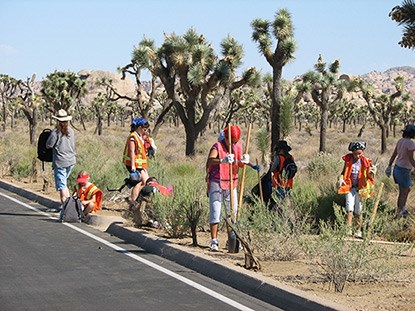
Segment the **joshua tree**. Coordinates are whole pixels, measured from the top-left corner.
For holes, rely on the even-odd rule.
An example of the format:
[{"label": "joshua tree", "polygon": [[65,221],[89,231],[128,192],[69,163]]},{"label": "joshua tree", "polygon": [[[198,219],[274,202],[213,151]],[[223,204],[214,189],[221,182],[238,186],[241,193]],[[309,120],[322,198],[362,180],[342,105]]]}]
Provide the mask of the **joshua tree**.
[{"label": "joshua tree", "polygon": [[[408,94],[402,95],[404,81],[400,76],[394,79],[396,91],[392,94],[376,94],[372,86],[360,79],[358,79],[358,86],[362,93],[364,100],[368,103],[368,108],[374,120],[381,130],[381,154],[387,151],[386,139],[389,135],[389,128],[391,124],[391,120],[401,112],[404,106],[404,102],[408,100],[409,98]],[[402,96],[403,101],[397,101]]]},{"label": "joshua tree", "polygon": [[[79,104],[82,98],[87,92],[85,84],[86,84],[85,80],[82,80],[76,73],[55,71],[54,73],[48,74],[46,78],[42,80],[41,87],[42,85],[41,92],[43,97],[48,105],[48,109],[52,112],[56,112],[60,109],[68,110],[75,104],[80,112]],[[83,122],[81,112],[80,114],[82,124]]]},{"label": "joshua tree", "polygon": [[213,48],[202,35],[197,34],[194,29],[189,29],[182,37],[175,34],[165,35],[165,41],[159,48],[155,47],[153,40],[144,38],[133,51],[132,63],[137,64],[140,69],[148,69],[152,75],[160,79],[165,88],[170,104],[174,106],[179,117],[184,126],[186,134],[186,144],[185,155],[190,156],[194,155],[197,138],[207,126],[211,112],[216,108],[227,92],[257,80],[258,73],[253,67],[244,72],[241,78],[236,79],[236,69],[240,66],[243,55],[243,48],[238,42],[229,36],[222,41],[221,45],[222,57],[215,55]]},{"label": "joshua tree", "polygon": [[36,144],[36,133],[38,124],[39,116],[39,107],[41,103],[41,99],[39,95],[40,94],[36,94],[35,87],[35,80],[36,76],[34,73],[31,78],[27,78],[26,81],[19,81],[18,87],[19,89],[18,101],[20,110],[23,112],[29,123],[29,138],[30,144]]},{"label": "joshua tree", "polygon": [[[263,19],[255,19],[251,24],[253,30],[252,39],[258,43],[259,51],[263,54],[273,70],[272,90],[271,95],[272,102],[271,111],[271,150],[273,150],[281,135],[280,123],[281,119],[281,81],[283,68],[286,64],[294,59],[294,54],[296,50],[296,43],[294,39],[294,28],[292,23],[291,16],[287,9],[281,9],[276,14],[273,22]],[[277,42],[273,52],[273,43],[272,36]]]},{"label": "joshua tree", "polygon": [[340,78],[338,75],[340,64],[338,60],[334,61],[328,68],[324,62],[322,56],[320,55],[316,64],[314,66],[316,71],[310,71],[303,75],[302,79],[304,84],[308,84],[311,85],[311,94],[313,101],[317,104],[320,109],[320,145],[319,152],[326,152],[326,136],[329,113],[330,109],[340,101],[343,97],[344,93],[347,89],[352,87],[348,81]]},{"label": "joshua tree", "polygon": [[0,98],[2,105],[2,110],[1,114],[2,120],[2,128],[1,126],[2,131],[5,131],[6,129],[7,116],[8,106],[10,102],[13,98],[15,94],[18,89],[18,85],[20,82],[14,78],[4,74],[0,74]]},{"label": "joshua tree", "polygon": [[403,25],[404,27],[402,39],[399,43],[399,45],[405,48],[409,48],[414,49],[415,47],[415,2],[412,0],[404,0],[401,6],[395,6],[389,14],[392,20],[396,21],[399,25]]}]

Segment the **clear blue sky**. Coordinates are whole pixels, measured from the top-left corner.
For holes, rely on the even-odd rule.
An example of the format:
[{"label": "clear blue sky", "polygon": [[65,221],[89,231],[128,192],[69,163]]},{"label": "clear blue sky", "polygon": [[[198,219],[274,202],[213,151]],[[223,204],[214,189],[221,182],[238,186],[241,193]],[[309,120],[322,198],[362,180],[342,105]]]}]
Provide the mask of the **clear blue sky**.
[{"label": "clear blue sky", "polygon": [[340,58],[342,72],[354,75],[367,73],[373,70],[383,71],[396,66],[415,66],[415,52],[398,46],[403,29],[387,16],[393,6],[401,4],[403,0],[254,0],[69,0],[0,0],[0,72],[22,80],[36,72],[38,80],[55,70],[78,72],[83,69],[115,71],[117,67],[129,63],[133,47],[145,36],[155,40],[158,47],[163,41],[163,32],[182,34],[191,27],[207,38],[218,52],[220,41],[229,34],[244,45],[245,55],[241,70],[253,66],[265,73],[271,71],[263,56],[258,53],[257,46],[251,39],[252,30],[250,23],[256,18],[273,19],[276,12],[281,8],[286,8],[291,12],[295,28],[295,36],[298,46],[296,60],[284,67],[283,78],[291,79],[312,69],[320,53],[328,63]]}]

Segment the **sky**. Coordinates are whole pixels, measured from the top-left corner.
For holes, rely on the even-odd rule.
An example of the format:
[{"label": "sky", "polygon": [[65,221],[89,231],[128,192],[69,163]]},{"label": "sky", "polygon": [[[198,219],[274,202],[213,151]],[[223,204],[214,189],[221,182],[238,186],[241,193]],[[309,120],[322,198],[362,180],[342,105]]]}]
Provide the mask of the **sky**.
[{"label": "sky", "polygon": [[[84,69],[116,72],[117,68],[130,62],[133,49],[145,37],[153,39],[157,47],[163,43],[164,33],[182,35],[192,27],[212,44],[216,52],[220,56],[220,42],[229,35],[244,45],[244,57],[240,72],[253,66],[263,73],[271,73],[271,68],[251,38],[252,32],[251,22],[258,17],[272,21],[279,9],[286,8],[291,13],[295,31],[294,37],[298,46],[294,61],[283,67],[283,79],[292,79],[312,69],[319,55],[328,63],[340,59],[340,72],[352,75],[360,75],[376,70],[382,72],[390,68],[400,66],[415,66],[415,52],[398,46],[403,29],[387,15],[394,6],[401,4],[403,0],[220,0],[33,0],[0,0],[0,74],[6,74],[18,79],[26,79],[36,73],[37,81],[56,70],[78,72]],[[142,80],[150,79],[149,73],[143,71]]]}]

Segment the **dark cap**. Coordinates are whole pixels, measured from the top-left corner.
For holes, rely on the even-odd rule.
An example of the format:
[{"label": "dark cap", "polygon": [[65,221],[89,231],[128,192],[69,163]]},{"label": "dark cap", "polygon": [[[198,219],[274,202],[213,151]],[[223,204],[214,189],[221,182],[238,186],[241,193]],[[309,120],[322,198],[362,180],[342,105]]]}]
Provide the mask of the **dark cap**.
[{"label": "dark cap", "polygon": [[283,140],[281,140],[277,142],[275,149],[275,151],[282,150],[286,150],[288,152],[292,150],[292,148],[288,145],[287,141]]}]

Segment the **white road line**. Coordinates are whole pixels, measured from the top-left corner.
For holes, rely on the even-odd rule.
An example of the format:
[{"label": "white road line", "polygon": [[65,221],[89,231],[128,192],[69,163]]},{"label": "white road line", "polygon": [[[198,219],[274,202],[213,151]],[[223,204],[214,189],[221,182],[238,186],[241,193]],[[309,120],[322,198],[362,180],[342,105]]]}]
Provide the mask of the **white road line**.
[{"label": "white road line", "polygon": [[[250,308],[241,304],[218,293],[212,290],[165,268],[154,263],[128,251],[116,245],[75,226],[69,223],[61,223],[99,242],[136,260],[155,269],[172,277],[209,295],[237,309],[247,311],[254,310]],[[8,199],[25,207],[41,214],[51,219],[57,220],[58,218],[53,216],[25,203],[18,200],[14,198],[4,194],[0,192],[0,195]]]}]

